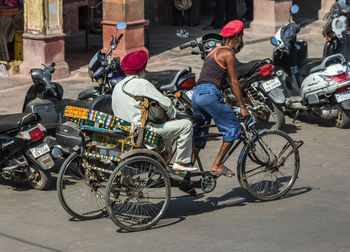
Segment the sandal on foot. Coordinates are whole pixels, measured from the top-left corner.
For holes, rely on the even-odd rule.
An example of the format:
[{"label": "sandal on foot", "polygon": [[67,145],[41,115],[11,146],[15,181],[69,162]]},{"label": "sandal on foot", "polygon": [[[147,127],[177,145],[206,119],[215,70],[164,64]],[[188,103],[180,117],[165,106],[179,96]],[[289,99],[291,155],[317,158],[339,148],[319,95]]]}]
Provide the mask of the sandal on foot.
[{"label": "sandal on foot", "polygon": [[[229,177],[231,177],[235,175],[235,173],[231,170],[226,167],[225,167],[219,172],[212,172],[211,170],[211,174],[217,176],[221,176],[221,175]],[[231,171],[231,173],[229,172],[227,171]]]}]

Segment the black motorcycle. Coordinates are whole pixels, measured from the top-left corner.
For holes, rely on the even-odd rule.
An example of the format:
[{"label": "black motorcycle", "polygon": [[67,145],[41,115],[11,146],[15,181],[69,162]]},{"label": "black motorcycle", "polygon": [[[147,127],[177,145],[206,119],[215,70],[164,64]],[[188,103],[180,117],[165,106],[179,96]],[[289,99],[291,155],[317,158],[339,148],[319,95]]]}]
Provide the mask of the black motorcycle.
[{"label": "black motorcycle", "polygon": [[50,186],[51,180],[51,174],[50,169],[55,165],[50,154],[50,149],[47,144],[43,142],[44,138],[46,134],[46,130],[44,126],[38,122],[39,118],[37,114],[33,113],[21,113],[17,114],[0,115],[0,179],[29,183],[34,189],[46,189]]},{"label": "black motorcycle", "polygon": [[[257,120],[257,127],[264,128],[272,128],[279,129],[284,125],[285,121],[282,105],[284,101],[284,97],[282,91],[279,87],[281,84],[278,80],[274,71],[274,67],[270,59],[265,59],[263,60],[255,60],[247,63],[243,63],[236,60],[236,72],[238,81],[239,81],[243,96],[248,108]],[[191,47],[193,48],[198,47],[199,51],[192,51],[192,55],[200,55],[203,61],[209,53],[211,51],[216,47],[222,45],[223,38],[220,34],[211,33],[203,36],[200,42],[196,40],[180,46],[180,49]],[[229,78],[227,78],[226,84],[222,91],[228,104],[232,106],[237,106],[237,102],[235,98],[229,82]]]},{"label": "black motorcycle", "polygon": [[350,34],[350,6],[346,4],[345,0],[339,0],[333,4],[329,12],[325,15],[323,19],[326,20],[326,24],[324,25],[322,33],[326,40],[324,47],[323,53],[323,57],[325,58],[331,55],[339,53],[343,55],[348,61],[350,60],[349,53],[350,42],[349,38]]}]

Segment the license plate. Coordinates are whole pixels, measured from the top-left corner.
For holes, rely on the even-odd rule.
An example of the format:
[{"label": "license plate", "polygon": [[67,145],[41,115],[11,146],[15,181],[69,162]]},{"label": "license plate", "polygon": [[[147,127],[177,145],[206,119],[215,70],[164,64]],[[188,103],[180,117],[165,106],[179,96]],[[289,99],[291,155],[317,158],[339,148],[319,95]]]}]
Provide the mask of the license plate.
[{"label": "license plate", "polygon": [[31,152],[34,158],[40,157],[41,156],[49,152],[50,151],[49,146],[45,143],[42,144],[34,148],[30,149]]},{"label": "license plate", "polygon": [[339,93],[336,93],[335,96],[338,103],[339,101],[339,103],[344,101],[346,100],[350,100],[350,90],[347,91]]},{"label": "license plate", "polygon": [[191,101],[193,94],[193,92],[195,91],[191,90],[186,91],[185,93]]},{"label": "license plate", "polygon": [[274,78],[266,82],[262,83],[263,87],[266,92],[268,92],[277,87],[281,86],[281,83],[277,77]]}]

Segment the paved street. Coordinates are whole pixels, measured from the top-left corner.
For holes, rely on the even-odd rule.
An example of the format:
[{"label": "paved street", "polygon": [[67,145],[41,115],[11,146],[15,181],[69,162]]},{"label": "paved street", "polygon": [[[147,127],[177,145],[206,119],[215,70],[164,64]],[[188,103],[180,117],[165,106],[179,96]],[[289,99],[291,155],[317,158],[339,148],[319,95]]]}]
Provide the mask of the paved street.
[{"label": "paved street", "polygon": [[[194,197],[188,197],[176,188],[172,188],[173,197],[166,215],[155,228],[143,232],[131,233],[122,232],[110,219],[106,218],[90,221],[75,221],[65,212],[58,201],[55,183],[48,191],[35,191],[23,186],[17,186],[12,184],[0,185],[0,251],[147,251],[315,251],[320,252],[339,251],[350,252],[350,192],[349,188],[350,174],[349,156],[350,152],[350,129],[337,129],[328,121],[323,121],[308,114],[304,114],[293,124],[288,117],[285,129],[296,140],[302,139],[306,143],[300,148],[301,164],[299,176],[293,188],[285,198],[270,202],[257,202],[241,188],[236,178],[220,178],[216,189],[211,193]],[[180,51],[177,45],[187,42],[168,35],[176,31],[176,27],[170,27],[162,39],[159,27],[149,33],[151,38],[157,36],[163,45],[156,49],[157,43],[151,44],[155,52],[149,63],[148,70],[177,69],[190,64],[198,77],[202,62],[199,56],[190,55],[191,49]],[[237,57],[243,62],[259,58],[271,57],[272,47],[266,37],[253,35],[246,32],[246,45]],[[13,113],[21,111],[24,95],[29,86],[22,79],[23,85],[0,89],[0,114]],[[66,98],[75,98],[79,91],[93,85],[84,74],[84,65],[75,67],[82,73],[70,78],[58,81],[63,85]],[[319,35],[306,35],[300,36],[309,42],[309,57],[321,57],[324,39]],[[208,170],[217,153],[220,144],[219,140],[210,142],[201,155],[204,165]],[[227,164],[231,169],[235,169],[239,149]],[[199,29],[190,28],[194,38],[204,33]],[[253,43],[249,43],[249,39],[257,40]],[[166,43],[166,36],[172,40]]]}]

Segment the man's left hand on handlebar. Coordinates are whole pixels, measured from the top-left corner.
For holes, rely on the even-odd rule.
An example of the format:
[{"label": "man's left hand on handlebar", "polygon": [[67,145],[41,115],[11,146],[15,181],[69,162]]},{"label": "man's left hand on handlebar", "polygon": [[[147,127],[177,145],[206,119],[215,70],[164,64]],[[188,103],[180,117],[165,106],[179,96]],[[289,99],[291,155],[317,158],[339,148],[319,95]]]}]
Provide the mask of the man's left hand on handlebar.
[{"label": "man's left hand on handlebar", "polygon": [[250,114],[247,108],[245,107],[241,107],[241,113],[243,118],[246,118],[250,116]]}]

